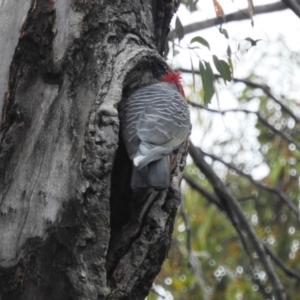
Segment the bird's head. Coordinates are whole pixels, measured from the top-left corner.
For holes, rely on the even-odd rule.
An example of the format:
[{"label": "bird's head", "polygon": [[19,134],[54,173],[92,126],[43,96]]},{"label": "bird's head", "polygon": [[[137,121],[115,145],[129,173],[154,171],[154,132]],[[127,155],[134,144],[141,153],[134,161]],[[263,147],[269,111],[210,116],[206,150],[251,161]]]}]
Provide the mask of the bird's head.
[{"label": "bird's head", "polygon": [[175,83],[178,87],[180,93],[184,98],[185,96],[185,95],[181,82],[181,74],[178,72],[168,72],[159,80],[162,82],[170,82]]}]

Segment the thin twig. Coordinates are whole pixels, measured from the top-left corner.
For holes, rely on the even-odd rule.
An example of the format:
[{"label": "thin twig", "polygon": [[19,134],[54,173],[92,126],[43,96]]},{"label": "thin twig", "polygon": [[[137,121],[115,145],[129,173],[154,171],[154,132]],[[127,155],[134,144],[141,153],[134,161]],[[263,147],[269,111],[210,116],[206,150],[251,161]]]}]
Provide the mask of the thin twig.
[{"label": "thin twig", "polygon": [[292,203],[287,195],[283,192],[276,188],[270,187],[260,182],[253,179],[251,175],[247,174],[240,170],[236,167],[231,164],[226,162],[217,156],[205,152],[201,150],[204,155],[210,157],[214,160],[220,162],[229,168],[233,170],[238,174],[246,178],[255,185],[260,188],[267,191],[268,192],[277,195],[291,210],[299,219],[300,215],[300,212],[297,206]]},{"label": "thin twig", "polygon": [[207,291],[205,282],[203,276],[202,268],[201,264],[199,260],[195,255],[192,249],[192,242],[191,229],[189,221],[188,216],[184,208],[184,201],[182,198],[182,202],[180,206],[180,213],[185,225],[185,229],[187,234],[187,242],[188,262],[189,266],[193,271],[200,286],[203,292],[203,298],[204,300],[208,300],[210,299],[210,295]]},{"label": "thin twig", "polygon": [[250,195],[246,196],[236,199],[240,202],[242,202],[247,201],[253,199],[257,199],[257,195],[255,194]]},{"label": "thin twig", "polygon": [[[263,84],[256,83],[247,79],[243,79],[233,78],[232,81],[236,83],[240,82],[245,84],[248,86],[256,89],[260,89],[270,98],[281,107],[282,111],[283,111],[292,117],[296,123],[300,123],[300,118],[296,116],[292,110],[285,105],[279,100],[270,92],[270,88],[266,85],[261,85]],[[194,74],[196,74],[200,76],[200,72],[182,68],[178,70],[183,73]],[[215,78],[220,78],[222,77],[218,74],[214,74]]]},{"label": "thin twig", "polygon": [[189,176],[185,174],[184,173],[183,178],[188,184],[191,187],[197,191],[204,196],[207,200],[216,205],[219,209],[224,210],[224,209],[220,201],[216,196],[205,189],[193,179]]},{"label": "thin twig", "polygon": [[[191,188],[197,191],[201,194],[210,202],[216,205],[220,210],[224,210],[224,209],[221,202],[220,201],[216,196],[208,191],[198,183],[192,178],[189,176],[185,174],[184,173],[183,178],[188,184]],[[252,199],[256,199],[257,197],[257,195],[253,194],[251,195],[250,195],[236,199],[240,202],[243,202]]]},{"label": "thin twig", "polygon": [[300,273],[293,269],[288,267],[279,257],[275,255],[271,249],[270,249],[268,245],[264,244],[266,245],[264,245],[267,252],[270,256],[273,261],[290,277],[294,278],[298,281],[300,282]]},{"label": "thin twig", "polygon": [[259,121],[272,131],[274,133],[280,136],[285,140],[290,143],[294,144],[297,149],[300,150],[300,143],[299,143],[294,139],[290,136],[283,132],[279,130],[278,130],[274,127],[263,117],[261,115],[259,112],[252,111],[245,109],[237,109],[219,110],[211,109],[204,106],[200,104],[192,102],[193,101],[187,101],[191,106],[200,108],[213,113],[217,113],[223,115],[227,113],[235,112],[241,112],[247,114],[254,114],[258,117]]}]

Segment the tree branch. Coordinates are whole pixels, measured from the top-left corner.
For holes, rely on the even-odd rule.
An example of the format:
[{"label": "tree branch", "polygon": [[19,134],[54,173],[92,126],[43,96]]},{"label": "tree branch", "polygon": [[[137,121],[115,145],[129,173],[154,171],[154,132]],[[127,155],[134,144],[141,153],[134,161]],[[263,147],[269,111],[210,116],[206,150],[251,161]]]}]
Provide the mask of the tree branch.
[{"label": "tree branch", "polygon": [[256,199],[257,197],[257,195],[251,194],[253,195],[249,195],[244,197],[238,198],[239,203],[240,202],[244,202],[252,199]]},{"label": "tree branch", "polygon": [[[253,228],[249,222],[248,222],[240,205],[230,191],[207,163],[204,158],[202,151],[196,147],[190,142],[189,152],[193,160],[196,165],[206,177],[213,187],[216,194],[220,199],[224,206],[231,216],[236,215],[241,226],[240,228],[244,229],[247,235],[251,241],[269,278],[273,288],[275,299],[282,300],[286,299],[286,294],[282,285],[273,267],[268,258],[264,245],[257,236]],[[234,224],[236,228],[236,224],[234,223]]]},{"label": "tree branch", "polygon": [[[264,85],[250,81],[251,80],[234,78],[231,80],[236,83],[239,82],[243,83],[250,87],[255,88],[261,89],[264,93],[276,103],[280,106],[283,111],[288,114],[293,118],[296,123],[300,123],[300,118],[295,115],[291,109],[286,106],[279,100],[270,92],[270,88],[266,85]],[[194,74],[196,74],[200,76],[200,72],[182,68],[178,70],[183,73]],[[214,74],[215,78],[220,78],[222,77],[218,74]]]},{"label": "tree branch", "polygon": [[[224,208],[219,198],[213,194],[209,192],[200,185],[193,179],[189,176],[185,175],[183,177],[186,182],[190,185],[190,187],[194,189],[201,194],[210,202],[214,204],[222,211],[224,211]],[[264,244],[267,253],[276,264],[279,267],[285,272],[287,276],[294,278],[298,281],[300,281],[300,275],[297,271],[293,269],[288,267],[279,257],[275,255],[268,245]],[[251,258],[250,252],[249,252],[247,244],[242,233],[243,232],[238,232],[241,239],[243,245],[247,253],[251,260],[252,268],[252,272],[254,268],[254,263]],[[188,220],[186,221],[187,216],[182,216],[186,226],[187,235],[187,239],[190,240],[191,238],[190,229],[187,224],[188,224]],[[255,197],[253,194],[242,199],[238,199],[238,201],[243,201]],[[191,251],[190,242],[191,241],[187,241],[187,246],[188,252]],[[264,291],[261,288],[260,291]],[[257,279],[255,282],[258,283]],[[183,212],[180,213],[183,214]]]},{"label": "tree branch", "polygon": [[283,192],[275,188],[270,187],[260,182],[255,180],[249,175],[240,170],[231,164],[224,161],[220,158],[212,154],[207,153],[201,150],[204,155],[207,156],[211,157],[212,159],[220,162],[229,168],[233,170],[238,174],[246,178],[252,183],[258,187],[270,193],[277,195],[291,210],[298,218],[300,214],[298,209],[297,206],[292,203],[287,195]]},{"label": "tree branch", "polygon": [[300,281],[300,275],[297,271],[293,269],[288,267],[279,257],[275,255],[271,249],[270,250],[269,246],[265,244],[265,248],[267,252],[270,256],[271,258],[276,264],[279,267],[290,277],[294,278],[298,281]]},{"label": "tree branch", "polygon": [[300,18],[300,7],[299,0],[297,4],[297,0],[282,0],[283,3],[290,9]]},{"label": "tree branch", "polygon": [[210,202],[216,205],[220,210],[224,210],[224,208],[222,204],[218,198],[216,196],[205,189],[193,179],[189,176],[185,174],[183,175],[183,179],[187,182],[189,186],[198,192],[202,195]]},{"label": "tree branch", "polygon": [[[201,194],[210,202],[214,204],[222,211],[224,211],[224,208],[218,197],[213,194],[209,192],[200,185],[193,179],[189,176],[185,175],[183,177],[185,181],[189,184],[189,186]],[[299,281],[300,281],[300,275],[297,271],[293,269],[288,267],[279,257],[275,255],[268,245],[264,244],[266,251],[271,258],[276,264],[279,267],[287,274],[287,276],[294,278]],[[243,201],[250,199],[254,197],[257,198],[253,195],[251,195],[237,200],[240,201],[238,202]],[[190,232],[186,229],[188,237],[186,238],[190,239]],[[246,244],[244,240],[242,238],[242,242],[244,246],[244,248],[246,248]],[[187,248],[189,252],[190,247],[188,245]],[[243,235],[239,233],[240,237],[243,237]]]},{"label": "tree branch", "polygon": [[274,133],[278,135],[288,142],[294,144],[299,151],[300,149],[300,143],[299,143],[294,139],[292,137],[281,131],[272,126],[265,118],[263,118],[259,112],[252,111],[244,109],[230,109],[221,111],[208,108],[200,104],[195,103],[191,101],[187,101],[191,106],[201,108],[213,113],[218,113],[223,115],[230,112],[240,112],[244,113],[249,114],[251,113],[256,115],[261,123],[265,125],[268,128]]},{"label": "tree branch", "polygon": [[[215,19],[211,19],[203,21],[190,24],[184,27],[184,34],[189,34],[191,33],[209,28],[219,24],[221,19],[217,18],[213,18]],[[285,4],[280,1],[278,2],[270,4],[258,6],[254,7],[255,16],[256,15],[270,13],[282,10],[287,9],[288,4]],[[227,23],[231,22],[236,21],[248,20],[249,18],[248,9],[244,9],[227,15],[225,16],[226,22]],[[175,30],[174,30],[170,32],[169,37],[171,41],[172,39],[176,38],[176,34]],[[293,0],[282,0],[285,2],[290,2]],[[293,8],[289,7],[290,8],[296,13]]]}]

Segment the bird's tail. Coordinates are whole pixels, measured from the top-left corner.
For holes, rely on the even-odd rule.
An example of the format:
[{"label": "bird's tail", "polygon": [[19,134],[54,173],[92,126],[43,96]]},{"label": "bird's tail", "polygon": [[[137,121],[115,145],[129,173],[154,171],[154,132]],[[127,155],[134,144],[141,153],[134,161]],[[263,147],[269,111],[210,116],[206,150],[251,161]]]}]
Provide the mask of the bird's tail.
[{"label": "bird's tail", "polygon": [[167,188],[170,184],[170,160],[169,155],[165,155],[161,159],[151,162],[147,165],[140,169],[134,166],[132,175],[131,186],[133,190],[149,187],[153,187],[155,189],[162,189]]}]

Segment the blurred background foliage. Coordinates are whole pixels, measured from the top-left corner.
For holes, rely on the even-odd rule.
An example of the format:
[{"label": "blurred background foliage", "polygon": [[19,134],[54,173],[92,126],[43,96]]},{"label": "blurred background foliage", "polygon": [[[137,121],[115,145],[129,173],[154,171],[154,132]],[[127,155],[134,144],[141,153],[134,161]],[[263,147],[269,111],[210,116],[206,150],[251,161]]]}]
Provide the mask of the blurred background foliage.
[{"label": "blurred background foliage", "polygon": [[[299,191],[300,179],[300,99],[299,77],[300,55],[285,44],[284,36],[260,46],[259,50],[249,56],[249,45],[240,45],[236,47],[235,68],[242,68],[243,77],[225,85],[223,80],[216,79],[215,84],[216,95],[209,106],[203,106],[203,87],[197,68],[190,67],[187,75],[184,74],[184,83],[188,101],[192,102],[191,109],[193,128],[191,139],[193,143],[201,148],[207,161],[241,205],[246,219],[253,227],[257,236],[271,252],[268,255],[289,299],[300,299],[300,245],[299,212],[300,195]],[[259,257],[247,237],[243,240],[230,221],[227,214],[210,200],[190,185],[190,180],[213,195],[213,187],[189,157],[182,186],[182,204],[178,213],[174,230],[172,247],[160,273],[147,300],[162,299],[213,300],[272,299],[272,285]],[[173,39],[170,43],[170,61],[183,50]],[[185,5],[193,12],[197,9],[193,1],[185,1]],[[186,71],[180,64],[176,66]],[[198,60],[201,55],[194,55]]]}]

